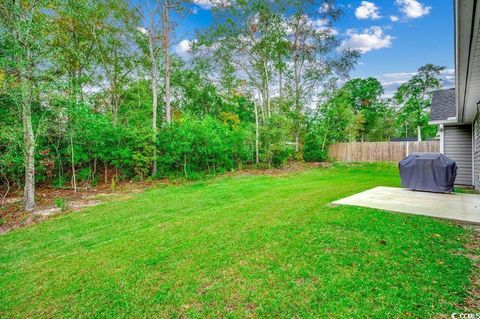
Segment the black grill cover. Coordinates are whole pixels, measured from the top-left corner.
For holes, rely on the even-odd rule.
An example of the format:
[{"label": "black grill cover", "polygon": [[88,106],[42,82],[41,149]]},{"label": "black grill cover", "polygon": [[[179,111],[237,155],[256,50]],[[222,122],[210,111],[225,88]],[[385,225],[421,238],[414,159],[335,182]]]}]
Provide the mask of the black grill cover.
[{"label": "black grill cover", "polygon": [[455,161],[440,153],[413,153],[399,162],[399,167],[402,186],[414,190],[436,192],[452,192],[454,188],[454,183],[457,172],[457,167]]}]

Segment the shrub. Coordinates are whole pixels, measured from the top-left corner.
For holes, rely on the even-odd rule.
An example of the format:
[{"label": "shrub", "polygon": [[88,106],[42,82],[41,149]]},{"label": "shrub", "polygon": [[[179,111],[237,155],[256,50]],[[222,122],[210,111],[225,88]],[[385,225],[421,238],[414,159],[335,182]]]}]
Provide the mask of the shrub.
[{"label": "shrub", "polygon": [[55,198],[54,201],[54,203],[56,207],[61,209],[62,212],[68,210],[68,203],[66,199],[62,198]]},{"label": "shrub", "polygon": [[236,168],[245,162],[251,161],[253,152],[252,147],[251,132],[248,128],[241,125],[230,125],[212,117],[207,117],[202,119],[198,119],[191,117],[185,117],[164,128],[160,133],[157,140],[158,160],[159,170],[165,175],[172,173],[180,173],[190,179],[196,173],[217,173],[231,170]]},{"label": "shrub", "polygon": [[312,162],[318,162],[327,160],[328,155],[327,146],[325,142],[323,134],[317,130],[312,130],[307,132],[305,139],[303,150],[303,157],[305,161]]},{"label": "shrub", "polygon": [[285,116],[279,115],[272,115],[266,122],[261,131],[261,141],[263,145],[261,157],[263,161],[268,163],[269,166],[280,167],[291,157],[294,152],[292,145],[288,143],[292,137],[292,125],[290,119]]}]

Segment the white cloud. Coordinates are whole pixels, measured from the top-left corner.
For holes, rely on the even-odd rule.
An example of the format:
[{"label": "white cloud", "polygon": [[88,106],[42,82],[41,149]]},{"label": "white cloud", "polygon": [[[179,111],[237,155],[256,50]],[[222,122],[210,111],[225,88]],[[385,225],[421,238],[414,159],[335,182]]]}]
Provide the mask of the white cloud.
[{"label": "white cloud", "polygon": [[[385,96],[389,97],[393,96],[397,88],[402,84],[409,80],[417,72],[400,72],[398,73],[388,73],[381,75],[377,77],[380,82],[384,88]],[[441,80],[444,88],[450,88],[455,86],[455,69],[446,69],[440,73],[439,77]]]},{"label": "white cloud", "polygon": [[208,10],[212,8],[213,7],[226,7],[230,5],[231,4],[230,0],[193,0],[192,2],[197,5],[203,9]]},{"label": "white cloud", "polygon": [[424,4],[420,3],[416,0],[396,0],[396,4],[400,7],[400,11],[405,14],[406,17],[411,18],[418,18],[423,16],[429,14],[431,7],[423,5]]},{"label": "white cloud", "polygon": [[347,30],[348,38],[342,42],[340,48],[343,49],[348,49],[348,48],[357,50],[363,53],[384,48],[390,48],[392,44],[393,36],[387,35],[383,33],[382,27],[374,26],[357,33],[353,30]]},{"label": "white cloud", "polygon": [[399,21],[399,17],[394,15],[392,15],[391,14],[390,19],[392,22],[396,22]]},{"label": "white cloud", "polygon": [[327,27],[329,28],[325,28],[321,31],[326,31],[330,34],[329,35],[333,36],[337,36],[339,34],[338,30],[332,27]]},{"label": "white cloud", "polygon": [[387,87],[392,86],[398,86],[409,80],[412,76],[416,74],[416,72],[401,72],[397,73],[387,73],[380,76],[378,78],[382,85]]},{"label": "white cloud", "polygon": [[355,16],[359,19],[371,19],[375,20],[376,19],[380,19],[381,17],[379,13],[379,8],[374,4],[376,3],[366,1],[362,1],[360,6],[356,8],[355,12]]},{"label": "white cloud", "polygon": [[319,13],[327,13],[332,9],[330,4],[328,3],[323,3],[318,10]]},{"label": "white cloud", "polygon": [[[301,16],[300,24],[306,26],[311,27],[317,31],[323,32],[328,35],[338,35],[338,30],[333,27],[331,22],[327,19],[319,18],[313,20],[309,15],[305,14]],[[284,27],[288,35],[290,35],[293,33],[293,29],[292,24],[295,23],[293,17],[289,17],[291,18],[286,18],[283,22]]]},{"label": "white cloud", "polygon": [[324,27],[328,25],[328,20],[323,19],[319,18],[315,20],[311,20],[311,24],[316,28],[320,28]]},{"label": "white cloud", "polygon": [[193,40],[183,39],[185,40],[181,40],[174,48],[175,53],[176,53],[181,56],[185,57],[189,55],[191,48],[192,50],[192,46],[196,41],[197,40]]},{"label": "white cloud", "polygon": [[339,33],[338,32],[335,28],[331,27],[329,21],[325,19],[317,18],[319,19],[311,20],[308,22],[311,23],[314,29],[318,31],[323,31],[332,35],[336,35]]}]

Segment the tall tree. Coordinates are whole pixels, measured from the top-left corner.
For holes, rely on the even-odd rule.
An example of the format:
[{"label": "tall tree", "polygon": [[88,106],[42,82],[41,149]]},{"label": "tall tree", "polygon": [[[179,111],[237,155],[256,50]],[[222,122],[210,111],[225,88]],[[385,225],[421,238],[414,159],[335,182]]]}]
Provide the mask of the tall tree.
[{"label": "tall tree", "polygon": [[136,44],[136,34],[139,18],[135,11],[130,8],[126,2],[111,0],[97,0],[99,3],[94,15],[90,20],[89,26],[94,38],[95,49],[99,68],[109,96],[108,100],[109,108],[111,111],[114,125],[118,124],[119,109],[122,101],[122,93],[130,78],[129,78],[138,65],[139,53]]},{"label": "tall tree", "polygon": [[170,88],[171,72],[171,65],[170,52],[171,40],[170,40],[172,29],[170,18],[170,11],[174,7],[176,3],[171,0],[164,0],[163,10],[162,15],[162,23],[163,27],[162,38],[162,43],[165,60],[165,119],[168,124],[170,124],[172,120],[171,111],[171,92]]},{"label": "tall tree", "polygon": [[50,53],[47,49],[46,35],[49,16],[44,11],[45,1],[37,0],[28,1],[0,1],[0,33],[1,43],[6,44],[1,48],[2,54],[0,60],[2,67],[6,72],[6,76],[11,84],[9,93],[20,110],[23,128],[24,178],[24,208],[29,211],[35,209],[35,137],[32,119],[32,108],[41,93],[41,77],[39,73],[39,67],[44,60],[46,55]]},{"label": "tall tree", "polygon": [[259,134],[260,126],[272,116],[272,89],[274,82],[274,73],[276,69],[285,68],[282,63],[285,59],[286,50],[280,50],[286,44],[286,29],[281,18],[282,8],[279,1],[272,1],[258,0],[245,2],[216,11],[216,24],[200,37],[199,45],[204,45],[212,49],[214,63],[221,64],[221,74],[231,83],[235,82],[237,85],[236,89],[242,91],[244,95],[253,99],[254,103],[252,111],[255,118],[256,153],[257,163],[259,160]]},{"label": "tall tree", "polygon": [[51,61],[54,65],[58,83],[60,79],[64,80],[67,88],[69,97],[78,103],[84,101],[84,87],[93,80],[97,58],[96,54],[97,52],[93,30],[97,27],[102,27],[103,22],[100,16],[107,13],[107,11],[100,1],[78,0],[59,1],[54,8],[55,14],[51,16],[54,20],[52,32],[52,43],[55,47],[57,51],[57,57]]},{"label": "tall tree", "polygon": [[160,0],[156,0],[152,1],[148,0],[145,6],[139,8],[138,11],[146,22],[146,27],[139,27],[140,32],[147,36],[148,59],[149,63],[152,101],[151,125],[154,147],[153,152],[152,175],[157,174],[157,158],[156,143],[157,139],[158,105],[159,68],[158,64],[159,60],[159,47],[158,42],[161,37],[158,25],[159,15],[159,11],[161,7],[161,3]]},{"label": "tall tree", "polygon": [[438,66],[431,64],[426,64],[418,69],[418,72],[398,88],[394,96],[395,101],[399,105],[401,118],[406,123],[410,120],[417,129],[417,140],[422,141],[422,127],[428,125],[428,110],[431,104],[432,92],[433,90],[441,88],[442,83],[438,76],[446,68],[443,66]]},{"label": "tall tree", "polygon": [[187,10],[185,5],[191,2],[184,0],[162,0],[162,12],[161,16],[162,26],[162,45],[164,58],[165,104],[165,120],[167,124],[172,124],[172,111],[171,102],[172,98],[171,93],[172,65],[171,53],[172,39],[174,35],[176,23],[172,19],[172,14],[176,14],[178,16],[182,16]]},{"label": "tall tree", "polygon": [[[179,12],[184,12],[183,2],[179,0],[154,0],[153,3],[149,0],[145,2],[149,15],[143,14],[144,19],[148,19],[148,27],[139,29],[148,36],[148,47],[150,62],[150,66],[152,86],[152,129],[154,136],[154,142],[156,145],[158,103],[158,92],[159,70],[158,62],[159,58],[158,40],[161,39],[161,45],[164,62],[164,81],[165,103],[165,120],[168,125],[172,122],[171,97],[171,39],[175,24],[171,20],[172,11]],[[156,150],[155,152],[152,170],[152,174],[155,175],[157,171],[157,167]],[[157,25],[159,22],[161,26],[160,31]],[[145,8],[140,8],[140,12]]]},{"label": "tall tree", "polygon": [[385,105],[381,99],[381,97],[384,92],[382,85],[376,78],[370,77],[365,79],[359,78],[350,80],[341,88],[350,98],[350,103],[355,113],[364,119],[359,128],[359,134],[362,141],[367,141],[370,133],[374,130],[377,124],[377,119],[383,115],[383,109]]},{"label": "tall tree", "polygon": [[315,17],[310,12],[311,2],[297,1],[295,5],[295,13],[286,22],[289,32],[289,67],[289,89],[291,93],[295,118],[295,142],[297,153],[300,148],[300,136],[302,115],[310,100],[316,95],[323,84],[334,75],[346,77],[359,57],[359,52],[349,49],[339,50],[339,42],[332,24],[342,12],[333,6],[332,1],[321,1],[318,7],[326,8]]}]

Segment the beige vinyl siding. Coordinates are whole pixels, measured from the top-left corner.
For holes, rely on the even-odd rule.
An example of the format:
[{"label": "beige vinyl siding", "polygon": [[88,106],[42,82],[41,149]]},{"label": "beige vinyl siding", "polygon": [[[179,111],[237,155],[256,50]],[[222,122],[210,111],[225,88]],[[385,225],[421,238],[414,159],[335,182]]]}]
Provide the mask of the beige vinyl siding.
[{"label": "beige vinyl siding", "polygon": [[462,185],[473,185],[472,180],[472,125],[445,126],[444,131],[444,151],[445,155],[454,160],[458,166],[457,177],[455,183]]},{"label": "beige vinyl siding", "polygon": [[476,189],[480,191],[480,113],[478,113],[476,119],[474,123],[474,184]]}]

